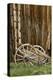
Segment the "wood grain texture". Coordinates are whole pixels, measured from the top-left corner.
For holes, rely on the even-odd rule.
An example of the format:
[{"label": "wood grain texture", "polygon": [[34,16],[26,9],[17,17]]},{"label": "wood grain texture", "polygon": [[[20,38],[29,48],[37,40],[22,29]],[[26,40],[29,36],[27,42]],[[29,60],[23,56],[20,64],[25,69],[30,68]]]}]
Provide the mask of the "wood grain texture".
[{"label": "wood grain texture", "polygon": [[51,50],[51,6],[41,6],[35,5],[21,4],[9,4],[8,7],[9,5],[9,10],[10,10],[8,14],[10,15],[8,16],[10,21],[8,21],[9,23],[9,27],[8,25],[9,29],[9,35],[10,35],[9,39],[10,43],[9,42],[10,48],[10,52],[11,54],[15,54],[16,49],[16,47],[17,49],[20,44],[29,43],[33,45],[37,45],[35,44],[42,46],[47,52],[48,49]]}]

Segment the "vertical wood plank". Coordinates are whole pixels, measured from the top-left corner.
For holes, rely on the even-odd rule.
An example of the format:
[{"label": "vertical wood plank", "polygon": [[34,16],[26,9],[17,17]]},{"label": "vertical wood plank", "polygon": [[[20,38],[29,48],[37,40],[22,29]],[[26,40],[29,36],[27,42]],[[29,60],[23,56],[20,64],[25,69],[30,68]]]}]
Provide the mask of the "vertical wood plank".
[{"label": "vertical wood plank", "polygon": [[21,44],[21,31],[20,33],[21,28],[20,17],[20,4],[18,4],[18,32],[19,44]]}]

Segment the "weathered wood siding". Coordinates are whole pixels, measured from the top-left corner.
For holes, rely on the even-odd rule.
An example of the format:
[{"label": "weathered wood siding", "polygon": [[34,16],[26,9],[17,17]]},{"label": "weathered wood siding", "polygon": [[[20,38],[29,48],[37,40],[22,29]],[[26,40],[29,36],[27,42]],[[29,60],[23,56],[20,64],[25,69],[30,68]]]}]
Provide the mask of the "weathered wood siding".
[{"label": "weathered wood siding", "polygon": [[35,5],[21,4],[9,4],[8,6],[9,12],[8,10],[9,14],[8,12],[8,19],[9,17],[8,21],[9,25],[8,24],[9,34],[9,43],[10,47],[9,45],[10,51],[11,53],[15,54],[16,49],[19,45],[20,44],[29,43],[33,45],[37,44],[42,46],[45,50],[50,49],[51,49],[51,6],[39,6]]}]

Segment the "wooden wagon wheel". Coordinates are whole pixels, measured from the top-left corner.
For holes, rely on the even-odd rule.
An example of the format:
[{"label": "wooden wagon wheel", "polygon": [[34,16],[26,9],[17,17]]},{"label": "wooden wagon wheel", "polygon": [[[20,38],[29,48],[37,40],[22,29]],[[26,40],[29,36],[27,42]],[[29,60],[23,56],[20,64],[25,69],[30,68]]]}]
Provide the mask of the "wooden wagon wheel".
[{"label": "wooden wagon wheel", "polygon": [[40,64],[44,63],[49,59],[51,58],[46,54],[46,52],[42,47],[38,45],[34,45],[33,48],[35,48],[35,50],[39,58],[38,57],[39,61],[38,59],[39,63]]},{"label": "wooden wagon wheel", "polygon": [[23,61],[25,62],[23,63],[28,62],[33,65],[33,63],[41,64],[45,63],[48,58],[51,58],[49,56],[45,54],[45,51],[41,46],[37,45],[31,46],[33,45],[27,44],[23,44],[19,47],[18,48],[16,51],[15,58],[16,61],[15,62],[19,61]]},{"label": "wooden wagon wheel", "polygon": [[[35,50],[32,45],[28,44],[22,44],[16,51],[15,57],[16,59],[16,61],[21,61],[28,62],[33,65],[33,63],[38,63],[38,56],[35,52]],[[18,57],[17,59],[16,57],[17,55]]]}]

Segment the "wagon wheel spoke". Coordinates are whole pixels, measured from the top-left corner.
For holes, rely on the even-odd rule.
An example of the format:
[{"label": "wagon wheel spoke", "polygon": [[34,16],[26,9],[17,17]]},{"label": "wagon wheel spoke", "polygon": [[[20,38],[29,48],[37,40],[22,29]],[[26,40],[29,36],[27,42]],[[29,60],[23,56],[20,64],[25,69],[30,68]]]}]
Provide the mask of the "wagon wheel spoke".
[{"label": "wagon wheel spoke", "polygon": [[30,61],[33,65],[38,63],[39,62],[34,59],[33,59]]},{"label": "wagon wheel spoke", "polygon": [[25,52],[24,45],[23,47],[23,52]]},{"label": "wagon wheel spoke", "polygon": [[17,56],[23,58],[23,56],[19,54],[16,54]]},{"label": "wagon wheel spoke", "polygon": [[20,54],[24,55],[24,53],[20,48],[19,50]]},{"label": "wagon wheel spoke", "polygon": [[24,59],[18,59],[15,61],[22,61]]},{"label": "wagon wheel spoke", "polygon": [[30,51],[32,51],[32,48],[30,48]]},{"label": "wagon wheel spoke", "polygon": [[27,52],[28,50],[28,45],[27,47]]},{"label": "wagon wheel spoke", "polygon": [[29,63],[33,66],[33,63],[30,61]]}]

